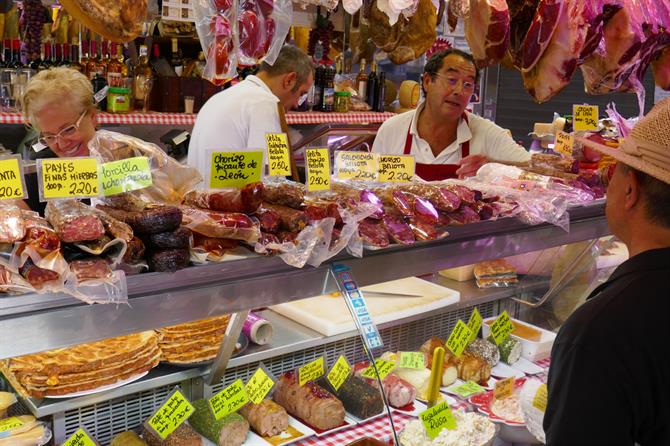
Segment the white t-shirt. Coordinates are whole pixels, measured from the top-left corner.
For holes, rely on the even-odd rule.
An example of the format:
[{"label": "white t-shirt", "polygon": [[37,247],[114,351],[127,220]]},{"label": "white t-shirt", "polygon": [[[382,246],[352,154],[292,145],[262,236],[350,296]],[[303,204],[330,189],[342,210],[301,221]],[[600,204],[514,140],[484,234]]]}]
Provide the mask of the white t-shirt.
[{"label": "white t-shirt", "polygon": [[526,162],[531,158],[529,152],[515,142],[508,132],[491,121],[467,112],[468,124],[461,117],[457,130],[457,139],[435,157],[428,142],[420,137],[417,128],[417,118],[424,105],[422,101],[415,110],[403,113],[389,119],[380,126],[373,144],[372,151],[376,153],[395,155],[403,154],[407,135],[408,127],[412,136],[412,145],[410,154],[414,156],[416,163],[429,164],[455,164],[461,160],[461,144],[466,141],[470,141],[470,155],[480,154],[496,161]]},{"label": "white t-shirt", "polygon": [[277,107],[278,99],[260,78],[250,75],[243,81],[211,97],[203,106],[199,112],[194,126],[189,147],[187,164],[198,169],[208,185],[209,181],[211,156],[208,152],[212,150],[219,151],[264,151],[264,165],[267,164],[265,133],[282,133]]}]

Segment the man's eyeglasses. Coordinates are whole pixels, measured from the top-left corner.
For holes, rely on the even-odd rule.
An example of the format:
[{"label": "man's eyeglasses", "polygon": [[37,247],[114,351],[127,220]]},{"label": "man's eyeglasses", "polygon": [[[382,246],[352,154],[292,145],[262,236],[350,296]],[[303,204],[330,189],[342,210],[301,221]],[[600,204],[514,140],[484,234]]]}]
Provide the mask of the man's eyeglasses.
[{"label": "man's eyeglasses", "polygon": [[461,79],[457,77],[448,75],[444,75],[439,73],[435,73],[431,75],[439,79],[444,86],[452,87],[453,88],[460,84],[464,92],[473,92],[475,88],[475,83],[471,81]]},{"label": "man's eyeglasses", "polygon": [[38,137],[38,142],[46,146],[51,146],[57,142],[59,138],[67,138],[71,137],[77,133],[83,119],[89,111],[85,110],[79,117],[75,123],[66,127],[62,129],[56,134],[41,134],[39,138]]}]

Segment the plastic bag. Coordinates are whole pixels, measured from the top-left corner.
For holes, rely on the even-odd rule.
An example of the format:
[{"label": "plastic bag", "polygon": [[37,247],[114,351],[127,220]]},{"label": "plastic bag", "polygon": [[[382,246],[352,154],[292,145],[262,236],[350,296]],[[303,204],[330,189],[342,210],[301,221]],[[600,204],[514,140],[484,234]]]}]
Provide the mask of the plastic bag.
[{"label": "plastic bag", "polygon": [[304,184],[288,180],[282,177],[268,177],[263,180],[264,189],[262,198],[264,202],[281,205],[297,209],[301,207],[305,200],[306,188]]},{"label": "plastic bag", "polygon": [[237,28],[237,11],[238,5],[237,0],[194,0],[193,5],[196,21],[196,30],[207,60],[204,70],[203,77],[216,85],[221,85],[234,78],[237,74]]},{"label": "plastic bag", "polygon": [[183,226],[188,228],[197,233],[208,237],[241,240],[250,244],[255,244],[260,236],[260,230],[257,224],[245,214],[220,212],[195,208],[187,206],[182,206],[181,209],[183,213]]},{"label": "plastic bag", "polygon": [[45,216],[63,242],[69,243],[87,241],[98,240],[105,234],[105,230],[101,220],[94,209],[76,200],[56,200],[48,202],[45,211]]},{"label": "plastic bag", "polygon": [[70,263],[70,269],[65,279],[63,291],[89,304],[98,303],[110,303],[114,304],[127,303],[128,299],[127,285],[125,273],[119,270],[113,271],[111,267],[104,258],[90,258],[82,260],[75,260]]},{"label": "plastic bag", "polygon": [[186,194],[184,198],[184,204],[187,205],[224,212],[232,212],[250,214],[256,212],[261,204],[263,196],[263,183],[252,183],[240,188],[229,188],[214,190],[195,190]]},{"label": "plastic bag", "polygon": [[21,210],[16,206],[12,204],[2,204],[0,207],[0,243],[12,243],[22,239],[25,234],[25,222],[22,216]]},{"label": "plastic bag", "polygon": [[120,195],[132,195],[149,202],[155,202],[175,205],[181,203],[185,194],[204,180],[197,169],[182,164],[170,157],[158,146],[130,136],[105,130],[98,130],[89,144],[91,155],[96,157],[102,162],[110,162],[135,157],[148,157],[152,178],[152,186],[126,193]]},{"label": "plastic bag", "polygon": [[239,65],[254,65],[264,61],[271,65],[274,63],[284,43],[293,20],[293,7],[290,0],[240,0],[238,20],[239,44]]}]

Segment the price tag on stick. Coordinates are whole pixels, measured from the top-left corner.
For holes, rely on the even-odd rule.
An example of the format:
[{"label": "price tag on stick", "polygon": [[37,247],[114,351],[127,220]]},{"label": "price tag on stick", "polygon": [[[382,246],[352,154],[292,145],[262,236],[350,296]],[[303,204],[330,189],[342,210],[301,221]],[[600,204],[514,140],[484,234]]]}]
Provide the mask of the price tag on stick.
[{"label": "price tag on stick", "polygon": [[381,155],[379,158],[379,177],[378,181],[383,182],[411,182],[415,172],[415,161],[413,156],[409,155]]},{"label": "price tag on stick", "polygon": [[457,428],[457,424],[455,419],[447,402],[444,401],[420,413],[419,416],[429,437],[434,440],[443,429],[453,430]]},{"label": "price tag on stick", "polygon": [[101,179],[103,194],[106,196],[110,196],[141,189],[148,187],[152,185],[152,176],[148,158],[146,157],[134,157],[126,159],[105,163],[101,165]]},{"label": "price tag on stick", "polygon": [[215,189],[233,187],[240,188],[248,184],[260,181],[263,164],[263,151],[229,152],[217,152],[211,151],[210,178],[209,187]]},{"label": "price tag on stick", "polygon": [[449,337],[446,343],[447,348],[457,357],[460,357],[463,352],[467,346],[471,338],[471,332],[467,325],[460,320],[459,319],[452,332]]},{"label": "price tag on stick", "polygon": [[476,338],[479,331],[481,327],[482,322],[482,318],[477,308],[475,307],[468,321],[467,325],[471,332],[471,336],[470,337],[469,342],[471,342]]},{"label": "price tag on stick", "polygon": [[37,166],[38,180],[41,202],[50,199],[75,198],[88,198],[98,196],[100,192],[100,182],[97,159],[92,157],[83,157],[79,158],[69,158],[37,159]]},{"label": "price tag on stick", "polygon": [[268,170],[270,176],[286,176],[291,175],[290,164],[290,156],[287,136],[286,133],[268,133],[266,136],[266,142],[268,157]]},{"label": "price tag on stick", "polygon": [[305,149],[306,156],[307,184],[308,191],[313,191],[330,190],[330,156],[327,148],[316,148],[314,149]]},{"label": "price tag on stick", "polygon": [[25,198],[25,189],[22,165],[21,166],[20,157],[18,155],[0,159],[0,200],[15,199],[20,199]]},{"label": "price tag on stick", "polygon": [[[374,362],[379,373],[380,380],[383,380],[389,375],[396,366],[395,362],[387,361],[382,359],[378,359]],[[367,378],[374,379],[376,378],[375,368],[371,365],[363,372],[362,376]]]},{"label": "price tag on stick", "polygon": [[240,378],[218,393],[209,400],[210,407],[216,419],[219,420],[228,415],[237,411],[249,402],[249,398],[246,392],[244,384]]},{"label": "price tag on stick", "polygon": [[347,379],[351,373],[352,369],[351,367],[343,355],[340,355],[338,359],[333,366],[329,372],[327,376],[329,382],[337,392]]},{"label": "price tag on stick", "polygon": [[246,391],[249,398],[254,404],[260,404],[272,389],[275,383],[271,377],[269,372],[267,372],[263,366],[260,366],[247,382],[246,387]]},{"label": "price tag on stick", "polygon": [[165,402],[146,423],[161,439],[165,440],[170,435],[185,421],[193,414],[194,408],[177,387],[169,396]]},{"label": "price tag on stick", "polygon": [[61,445],[63,446],[98,446],[98,444],[95,440],[91,438],[84,428],[80,428]]},{"label": "price tag on stick", "polygon": [[587,104],[581,105],[575,104],[573,107],[573,131],[598,131],[598,124],[599,110],[598,106],[586,105]]},{"label": "price tag on stick", "polygon": [[317,379],[325,374],[324,358],[321,357],[311,362],[304,366],[300,367],[298,372],[299,376],[299,384],[302,388],[307,382],[313,381]]}]

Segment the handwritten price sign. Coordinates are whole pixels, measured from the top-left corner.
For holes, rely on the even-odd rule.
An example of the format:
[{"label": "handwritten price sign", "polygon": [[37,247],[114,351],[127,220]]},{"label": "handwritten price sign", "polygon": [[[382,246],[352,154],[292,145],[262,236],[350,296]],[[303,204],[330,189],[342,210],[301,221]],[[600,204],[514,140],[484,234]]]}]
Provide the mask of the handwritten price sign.
[{"label": "handwritten price sign", "polygon": [[542,412],[546,412],[547,403],[548,397],[548,390],[546,384],[541,384],[537,390],[533,399],[532,405],[536,408]]},{"label": "handwritten price sign", "polygon": [[306,149],[307,187],[308,191],[313,191],[330,190],[330,163],[329,152],[327,148],[320,148],[316,149]]},{"label": "handwritten price sign", "polygon": [[193,414],[194,408],[179,390],[175,389],[167,400],[149,420],[147,424],[151,427],[160,438],[164,440],[170,435],[185,421]]},{"label": "handwritten price sign", "polygon": [[259,367],[246,384],[246,393],[251,401],[256,404],[260,404],[272,389],[275,383],[262,367]]},{"label": "handwritten price sign", "polygon": [[415,161],[413,156],[407,155],[398,156],[390,155],[381,155],[379,158],[379,182],[410,182],[415,172]]},{"label": "handwritten price sign", "polygon": [[347,180],[359,180],[376,181],[379,174],[379,155],[374,153],[364,152],[337,151],[335,155],[335,175],[338,179]]},{"label": "handwritten price sign", "polygon": [[425,361],[425,355],[421,352],[406,352],[402,351],[404,352],[400,352],[399,365],[400,368],[406,368],[413,369],[422,370],[426,368]]},{"label": "handwritten price sign", "polygon": [[[376,367],[379,372],[379,376],[381,380],[384,380],[391,372],[396,366],[395,362],[378,359],[375,362]],[[367,378],[374,379],[376,378],[375,368],[371,365],[363,372],[362,376]]]},{"label": "handwritten price sign", "polygon": [[116,195],[125,192],[142,189],[152,185],[152,177],[148,159],[147,157],[135,157],[126,159],[102,164],[101,170],[103,195],[107,196]]},{"label": "handwritten price sign", "polygon": [[564,132],[559,132],[556,136],[554,150],[555,151],[567,157],[573,157],[574,136],[572,134]]},{"label": "handwritten price sign", "polygon": [[484,392],[486,389],[476,383],[472,381],[468,381],[461,385],[454,388],[450,388],[449,391],[455,393],[463,398],[467,398],[473,395]]},{"label": "handwritten price sign", "polygon": [[322,356],[316,360],[309,363],[304,366],[299,368],[299,385],[302,386],[309,382],[317,379],[325,374],[324,358]]},{"label": "handwritten price sign", "polygon": [[[0,433],[15,429],[22,426],[24,424],[19,418],[15,417],[10,417],[0,421]],[[1,434],[0,438],[4,438]]]},{"label": "handwritten price sign", "polygon": [[593,131],[598,130],[598,122],[599,110],[598,106],[584,105],[579,105],[575,104],[573,107],[573,129],[576,131]]},{"label": "handwritten price sign", "polygon": [[514,385],[515,377],[510,377],[496,382],[494,390],[494,399],[503,399],[508,397],[512,395],[514,390]]},{"label": "handwritten price sign", "polygon": [[266,143],[268,155],[268,160],[269,176],[287,176],[291,174],[290,167],[290,160],[287,136],[285,133],[277,133],[279,134],[268,133],[266,136]]},{"label": "handwritten price sign", "polygon": [[240,188],[248,184],[260,181],[263,164],[263,152],[259,151],[253,151],[249,152],[212,152],[211,157],[210,182],[209,187],[215,189],[232,187],[236,187]]},{"label": "handwritten price sign", "polygon": [[419,416],[429,437],[434,440],[443,429],[453,430],[457,428],[457,423],[446,401],[440,403],[420,413]]},{"label": "handwritten price sign", "polygon": [[467,326],[471,332],[471,336],[468,342],[472,342],[476,337],[481,327],[482,321],[482,317],[475,306],[468,321]]},{"label": "handwritten price sign", "polygon": [[237,411],[249,402],[249,398],[246,392],[245,387],[241,379],[238,379],[230,385],[222,390],[209,400],[210,407],[216,419],[219,420],[232,413]]},{"label": "handwritten price sign", "polygon": [[472,337],[472,333],[466,324],[459,320],[458,321],[452,332],[449,337],[446,343],[447,348],[457,357],[460,357]]},{"label": "handwritten price sign", "polygon": [[508,315],[506,311],[503,312],[494,322],[491,326],[491,333],[494,339],[496,344],[499,345],[511,334],[514,329],[514,326]]},{"label": "handwritten price sign", "polygon": [[333,387],[337,392],[343,384],[347,379],[351,373],[351,367],[348,363],[343,355],[340,355],[338,359],[333,366],[329,372],[327,376],[328,381]]},{"label": "handwritten price sign", "polygon": [[0,159],[0,200],[25,198],[25,195],[23,185],[23,174],[18,157],[11,157],[13,158]]},{"label": "handwritten price sign", "polygon": [[74,158],[38,159],[38,178],[41,185],[42,199],[46,200],[50,199],[67,198],[79,198],[94,197],[99,195],[99,185],[100,179],[98,173],[98,164],[95,158],[90,157],[88,158]]},{"label": "handwritten price sign", "polygon": [[97,446],[97,442],[94,441],[87,433],[84,429],[79,428],[76,432],[63,443],[62,446]]}]

